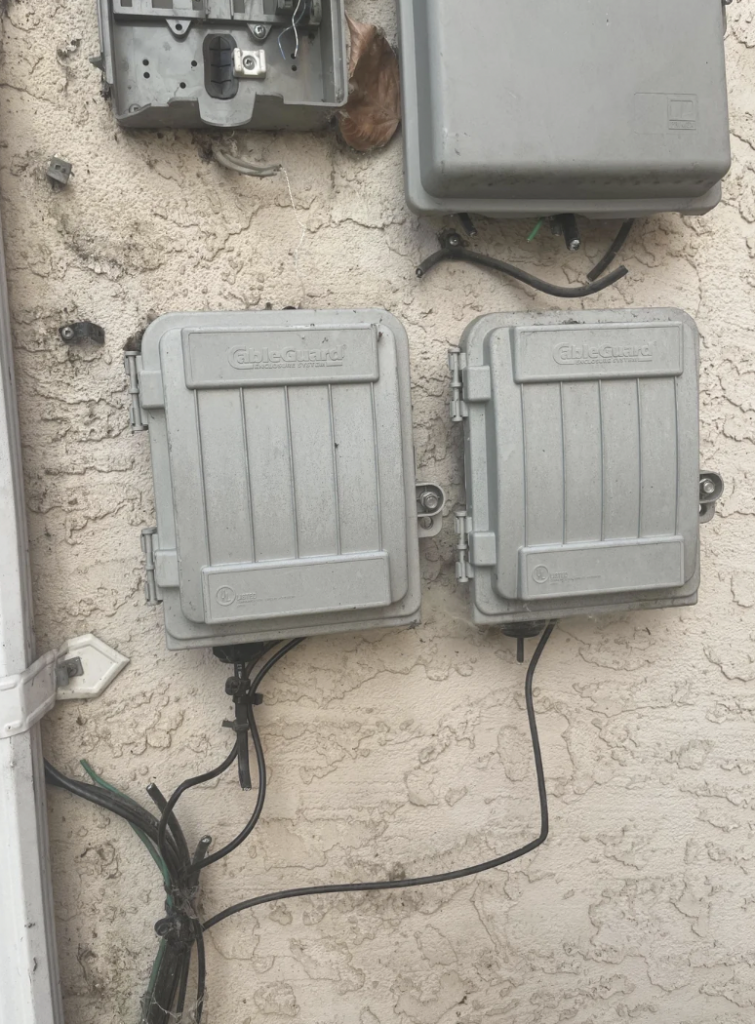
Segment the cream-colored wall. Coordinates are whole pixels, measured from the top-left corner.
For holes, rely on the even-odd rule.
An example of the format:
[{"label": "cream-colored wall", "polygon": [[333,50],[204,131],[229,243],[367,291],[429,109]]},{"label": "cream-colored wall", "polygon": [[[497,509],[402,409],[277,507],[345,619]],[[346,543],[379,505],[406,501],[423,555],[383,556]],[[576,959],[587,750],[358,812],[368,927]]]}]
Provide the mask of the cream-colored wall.
[{"label": "cream-colored wall", "polygon": [[[211,932],[207,1024],[531,1024],[633,1022],[668,1024],[749,1024],[755,1009],[755,247],[755,27],[749,0],[734,0],[728,41],[734,157],[723,206],[699,222],[668,216],[641,223],[626,252],[631,277],[585,306],[680,305],[697,318],[702,334],[702,462],[726,476],[727,492],[716,519],[704,529],[702,601],[694,609],[563,622],[542,662],[537,691],[552,813],[548,846],[511,868],[434,890],[308,900],[247,913]],[[334,136],[240,136],[243,151],[286,166],[297,211],[283,177],[260,181],[233,175],[205,159],[209,135],[125,133],[117,129],[87,58],[98,47],[94,0],[4,0],[0,109],[0,176],[14,326],[40,650],[90,630],[132,658],[128,671],[93,705],[61,705],[45,722],[46,754],[71,774],[81,757],[138,798],[151,778],[164,789],[220,759],[230,744],[223,668],[207,653],[166,653],[160,613],[142,602],[139,530],[155,521],[147,440],[129,433],[121,348],[152,310],[384,306],[407,324],[412,348],[416,450],[421,476],[440,481],[459,499],[460,434],[448,423],[446,349],[474,316],[489,311],[553,308],[558,304],[473,268],[448,266],[419,283],[413,267],[435,247],[436,224],[413,217],[404,206],[400,140],[373,157],[348,152]],[[535,789],[522,700],[523,676],[508,639],[467,626],[464,593],[454,584],[452,519],[447,517],[442,536],[424,548],[424,625],[416,631],[310,640],[272,674],[259,718],[272,778],[264,821],[246,847],[204,876],[204,911],[281,886],[451,868],[507,850],[537,829]],[[128,827],[58,791],[49,799],[58,933],[68,1024],[134,1023],[156,943],[152,927],[161,909],[160,878]],[[583,254],[569,259],[547,232],[527,246],[528,224],[480,224],[479,247],[557,278],[575,278],[613,234],[609,226],[594,227]],[[233,835],[249,812],[251,800],[230,777],[185,799],[181,816],[190,837]],[[105,350],[65,348],[55,333],[62,322],[88,317],[107,328]],[[52,193],[41,168],[53,152],[73,161],[76,174],[67,191]],[[392,0],[353,0],[350,11],[396,30]]]}]

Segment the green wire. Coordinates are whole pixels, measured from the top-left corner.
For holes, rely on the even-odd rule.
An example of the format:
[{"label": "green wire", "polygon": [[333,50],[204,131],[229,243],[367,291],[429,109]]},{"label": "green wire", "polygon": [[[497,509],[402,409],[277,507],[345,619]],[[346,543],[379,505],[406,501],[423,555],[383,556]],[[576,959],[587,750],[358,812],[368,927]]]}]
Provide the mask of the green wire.
[{"label": "green wire", "polygon": [[[166,864],[145,833],[129,822],[131,828],[147,849],[163,877],[166,890],[170,893],[170,876]],[[80,763],[84,770],[93,780],[97,784],[103,788],[128,800],[125,794],[99,776],[85,759],[81,759]],[[168,902],[172,906],[172,897],[168,894]]]},{"label": "green wire", "polygon": [[527,237],[527,241],[531,242],[535,239],[539,232],[544,222],[545,218],[541,217],[537,222],[532,230]]},{"label": "green wire", "polygon": [[166,950],[167,944],[165,939],[161,939],[152,969],[147,990],[143,999],[143,1019],[146,1019],[152,1005],[155,988],[161,964]]},{"label": "green wire", "polygon": [[[167,893],[167,903],[169,907],[173,907],[173,899],[170,893],[170,877],[166,864],[146,834],[140,829],[129,822],[131,828],[147,849],[162,875]],[[151,1008],[155,988],[167,944],[165,939],[161,939],[153,965],[147,989],[142,1004],[142,1018],[144,1021]],[[84,770],[97,785],[125,799],[129,799],[125,794],[99,776],[85,759],[81,759],[80,763]]]}]

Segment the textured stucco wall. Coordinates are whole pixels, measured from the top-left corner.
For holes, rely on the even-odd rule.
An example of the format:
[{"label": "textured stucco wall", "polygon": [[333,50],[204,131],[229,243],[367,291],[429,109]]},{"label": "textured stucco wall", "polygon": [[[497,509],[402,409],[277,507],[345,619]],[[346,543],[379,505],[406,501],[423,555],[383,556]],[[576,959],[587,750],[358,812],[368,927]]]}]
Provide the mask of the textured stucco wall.
[{"label": "textured stucco wall", "polygon": [[[209,943],[209,1023],[422,1024],[662,1022],[666,1024],[746,1024],[755,1012],[755,394],[755,24],[749,0],[734,0],[728,42],[734,159],[722,207],[700,222],[666,216],[641,224],[626,253],[632,276],[586,306],[680,305],[697,318],[702,332],[702,447],[704,464],[725,474],[728,490],[717,519],[704,529],[702,601],[696,609],[563,622],[543,661],[537,689],[552,813],[549,845],[510,869],[431,891],[308,900],[249,913],[215,929]],[[207,138],[187,133],[126,134],[116,128],[87,57],[98,49],[94,0],[2,0],[0,178],[14,322],[39,649],[93,630],[132,659],[130,667],[96,704],[59,707],[45,722],[46,753],[71,774],[81,756],[137,797],[151,778],[165,789],[221,758],[229,743],[223,668],[207,653],[166,653],[159,612],[142,603],[139,530],[154,521],[147,439],[130,435],[120,349],[149,313],[186,309],[383,305],[406,322],[412,345],[415,436],[420,475],[448,484],[452,501],[459,497],[460,437],[447,418],[446,347],[477,314],[497,310],[554,308],[557,304],[472,268],[446,267],[419,284],[413,266],[434,247],[435,224],[410,216],[403,202],[400,140],[376,156],[347,152],[335,137],[242,137],[240,147],[257,158],[285,163],[298,213],[293,213],[284,177],[260,181],[234,176],[202,158]],[[538,821],[522,697],[523,677],[509,641],[465,624],[465,595],[454,585],[452,521],[424,548],[424,625],[416,631],[310,640],[274,672],[259,717],[272,776],[264,822],[245,848],[205,875],[204,908],[211,913],[239,897],[287,885],[451,868],[506,850],[532,834]],[[134,1022],[156,942],[151,927],[162,905],[158,874],[127,827],[64,794],[53,793],[50,807],[58,931],[68,1023]],[[566,272],[564,252],[546,233],[527,247],[527,224],[484,224],[478,246],[563,280],[600,251],[613,231],[600,225]],[[181,813],[190,837],[233,835],[250,810],[250,799],[230,778],[187,797]],[[108,330],[105,350],[66,350],[55,333],[61,322],[92,317]],[[73,160],[77,172],[68,191],[53,194],[40,169],[53,152]],[[392,0],[353,0],[350,10],[396,31]]]}]

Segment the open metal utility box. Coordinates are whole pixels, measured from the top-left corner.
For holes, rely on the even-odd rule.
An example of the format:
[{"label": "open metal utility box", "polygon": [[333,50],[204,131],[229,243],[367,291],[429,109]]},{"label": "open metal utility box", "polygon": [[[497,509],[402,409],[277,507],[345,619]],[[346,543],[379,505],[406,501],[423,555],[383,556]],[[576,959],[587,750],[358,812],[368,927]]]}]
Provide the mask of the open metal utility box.
[{"label": "open metal utility box", "polygon": [[730,166],[724,48],[725,15],[722,0],[543,0],[520,2],[494,0],[399,0],[407,198],[414,211],[477,214],[504,217],[573,213],[596,217],[633,217],[663,211],[705,213],[720,201],[720,181]]},{"label": "open metal utility box", "polygon": [[157,527],[143,532],[150,598],[163,601],[169,648],[226,644],[417,623],[420,605],[417,505],[411,419],[408,342],[401,324],[384,311],[202,313],[165,315],[151,324],[143,338],[141,355],[127,356],[132,383],[134,425],[149,427],[154,479]]},{"label": "open metal utility box", "polygon": [[714,475],[700,479],[698,444],[698,332],[692,319],[679,310],[641,310],[634,311],[498,314],[481,317],[468,328],[459,347],[450,356],[453,380],[452,417],[464,423],[467,508],[457,516],[459,580],[470,581],[475,622],[505,624],[627,609],[695,604],[699,581],[700,494],[720,495],[720,480]]},{"label": "open metal utility box", "polygon": [[320,127],[349,98],[343,0],[98,0],[102,54],[98,62],[119,123],[131,128],[202,127],[311,130]]}]

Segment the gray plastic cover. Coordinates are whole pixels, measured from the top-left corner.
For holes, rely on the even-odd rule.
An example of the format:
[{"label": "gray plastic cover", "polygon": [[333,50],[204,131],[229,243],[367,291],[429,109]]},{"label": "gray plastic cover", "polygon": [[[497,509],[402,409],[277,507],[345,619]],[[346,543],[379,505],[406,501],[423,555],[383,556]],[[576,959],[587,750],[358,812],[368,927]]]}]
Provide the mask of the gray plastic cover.
[{"label": "gray plastic cover", "polygon": [[137,363],[141,404],[150,431],[158,531],[154,544],[155,583],[164,607],[168,645],[172,649],[415,623],[419,619],[420,588],[407,336],[399,322],[382,310],[171,314],[160,318],[148,327]]},{"label": "gray plastic cover", "polygon": [[469,560],[475,622],[506,623],[628,609],[696,603],[699,573],[698,332],[690,317],[677,309],[500,315],[482,316],[468,328],[461,342]]},{"label": "gray plastic cover", "polygon": [[296,53],[292,22],[299,0],[98,0],[102,55],[99,61],[117,120],[126,127],[141,128],[214,126],[224,128],[313,130],[322,126],[349,97],[343,0],[302,0],[297,22],[299,49]]},{"label": "gray plastic cover", "polygon": [[542,0],[527,3],[498,0],[399,0],[407,199],[416,212],[463,212],[505,217],[567,213],[599,217],[631,217],[662,211],[706,212],[720,200],[720,182],[731,164],[724,48],[725,14],[720,0],[569,0]]}]

